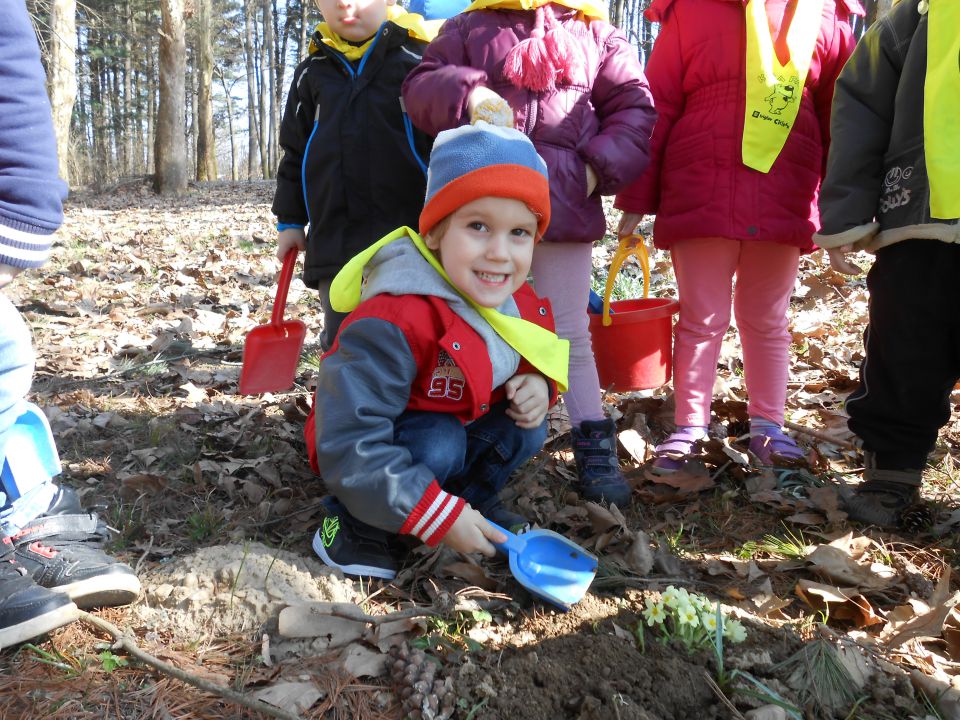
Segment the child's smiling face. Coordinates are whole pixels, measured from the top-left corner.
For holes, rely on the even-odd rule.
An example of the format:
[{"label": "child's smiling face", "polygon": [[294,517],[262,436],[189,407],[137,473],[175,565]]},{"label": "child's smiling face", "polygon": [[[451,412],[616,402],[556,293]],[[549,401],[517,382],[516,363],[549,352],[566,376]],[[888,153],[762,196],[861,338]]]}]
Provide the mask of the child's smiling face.
[{"label": "child's smiling face", "polygon": [[525,282],[530,268],[539,218],[520,200],[495,197],[483,197],[462,206],[450,215],[442,225],[441,234],[428,233],[425,239],[427,247],[437,252],[441,264],[455,286],[464,294],[480,306],[494,308],[499,306]]},{"label": "child's smiling face", "polygon": [[373,36],[387,17],[387,7],[394,4],[396,0],[316,0],[317,5],[330,29],[343,39],[352,42],[361,42]]}]

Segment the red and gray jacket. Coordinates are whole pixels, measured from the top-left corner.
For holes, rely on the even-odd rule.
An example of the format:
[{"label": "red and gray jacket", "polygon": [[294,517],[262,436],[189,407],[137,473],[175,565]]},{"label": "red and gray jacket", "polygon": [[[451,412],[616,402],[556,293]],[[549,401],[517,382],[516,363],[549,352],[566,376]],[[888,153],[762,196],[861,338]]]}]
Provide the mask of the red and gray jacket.
[{"label": "red and gray jacket", "polygon": [[[825,0],[819,34],[803,90],[796,122],[770,172],[764,174],[742,164],[742,140],[745,106],[745,0],[654,0],[645,16],[662,24],[646,69],[659,115],[652,142],[650,164],[643,176],[616,197],[615,207],[631,212],[656,214],[654,237],[657,247],[665,248],[683,239],[713,237],[783,243],[811,251],[813,233],[818,229],[817,192],[824,172],[830,140],[829,127],[835,81],[856,43],[847,20],[850,14],[864,14],[857,0]],[[766,0],[765,6],[778,56],[786,54],[786,28],[781,25],[790,0]]]},{"label": "red and gray jacket", "polygon": [[[305,435],[311,468],[322,475],[325,485],[359,520],[391,532],[414,535],[431,547],[440,542],[463,510],[464,500],[444,492],[428,467],[413,463],[407,450],[394,444],[394,421],[407,409],[455,415],[463,424],[476,420],[505,398],[503,386],[492,389],[492,368],[485,342],[477,332],[441,298],[427,295],[381,295],[363,301],[346,319],[331,350],[324,356],[320,367],[314,406],[306,424]],[[513,295],[521,317],[553,331],[555,325],[548,302],[537,297],[527,284]],[[522,358],[517,373],[537,373],[535,368]],[[556,385],[550,380],[551,405],[556,399]]]},{"label": "red and gray jacket", "polygon": [[[600,239],[607,229],[600,196],[615,193],[639,175],[647,165],[650,136],[656,119],[651,94],[634,50],[620,30],[601,20],[580,21],[576,11],[554,3],[551,7],[557,19],[578,44],[585,58],[585,75],[571,83],[561,82],[553,89],[540,92],[515,87],[503,74],[504,59],[511,48],[530,36],[534,26],[534,12],[509,10],[480,10],[463,13],[448,20],[424,52],[423,60],[407,77],[402,88],[405,105],[415,125],[432,135],[470,122],[467,97],[478,86],[485,86],[501,95],[513,108],[516,128],[528,136],[547,165],[550,178],[551,223],[544,236],[546,242],[592,242]],[[585,164],[590,163],[599,178],[595,193],[587,197]]]}]

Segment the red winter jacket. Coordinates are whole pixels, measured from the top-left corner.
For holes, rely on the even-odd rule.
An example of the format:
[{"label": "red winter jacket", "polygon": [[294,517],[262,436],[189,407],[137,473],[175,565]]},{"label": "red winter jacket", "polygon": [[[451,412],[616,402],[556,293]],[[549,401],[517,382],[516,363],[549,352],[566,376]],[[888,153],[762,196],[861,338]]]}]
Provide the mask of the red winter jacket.
[{"label": "red winter jacket", "polygon": [[[432,135],[470,122],[466,100],[473,89],[482,84],[502,96],[513,108],[516,128],[528,136],[548,166],[550,183],[551,222],[543,240],[550,242],[593,242],[604,236],[606,225],[600,196],[616,193],[641,174],[647,162],[650,136],[656,117],[650,92],[635,51],[621,31],[604,21],[594,20],[588,24],[578,19],[578,12],[554,3],[552,10],[564,29],[574,37],[585,58],[585,76],[540,93],[514,86],[503,74],[504,60],[509,50],[531,34],[534,24],[535,12],[515,10],[480,10],[459,14],[448,20],[424,52],[422,62],[408,74],[402,88],[405,106],[415,126]],[[587,196],[585,163],[589,162],[599,178],[594,194]]]},{"label": "red winter jacket", "polygon": [[[324,355],[318,374],[314,406],[306,422],[305,435],[309,461],[314,471],[322,474],[327,488],[360,520],[390,532],[413,534],[430,546],[438,544],[462,512],[464,500],[443,491],[428,466],[413,463],[407,450],[394,444],[394,420],[408,409],[453,415],[465,424],[487,413],[493,405],[505,399],[503,386],[492,389],[493,372],[487,348],[481,336],[442,299],[434,296],[380,294],[363,302],[346,318],[330,351]],[[553,318],[548,301],[538,298],[526,283],[513,295],[522,318],[553,331]],[[432,522],[417,530],[425,513],[446,518],[437,527]],[[521,358],[517,373],[538,373],[528,361]],[[556,384],[548,380],[551,406],[556,400]]]},{"label": "red winter jacket", "polygon": [[[746,0],[655,0],[647,12],[648,19],[662,23],[646,70],[659,114],[651,145],[651,161],[644,175],[616,197],[615,207],[632,212],[656,214],[654,233],[656,247],[666,248],[678,240],[705,237],[769,241],[791,244],[809,252],[814,247],[811,238],[819,227],[817,197],[829,146],[829,125],[834,82],[856,43],[848,23],[849,14],[864,14],[857,0],[825,0],[821,28],[803,92],[797,119],[780,155],[766,175],[742,164],[741,148],[745,102]],[[791,17],[796,0],[767,0],[766,9],[780,60],[787,60],[785,14]]]}]

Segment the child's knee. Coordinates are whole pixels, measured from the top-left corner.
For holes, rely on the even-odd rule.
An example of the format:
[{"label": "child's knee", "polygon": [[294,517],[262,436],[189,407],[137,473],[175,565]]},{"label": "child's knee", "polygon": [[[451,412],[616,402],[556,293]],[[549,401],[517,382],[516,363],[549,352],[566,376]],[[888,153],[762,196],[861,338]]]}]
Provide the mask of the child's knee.
[{"label": "child's knee", "polygon": [[411,455],[413,462],[427,466],[437,478],[441,480],[456,474],[462,470],[467,447],[466,433],[462,424],[456,416],[442,413],[410,412],[403,414],[397,421],[395,427],[395,444],[405,447]]}]

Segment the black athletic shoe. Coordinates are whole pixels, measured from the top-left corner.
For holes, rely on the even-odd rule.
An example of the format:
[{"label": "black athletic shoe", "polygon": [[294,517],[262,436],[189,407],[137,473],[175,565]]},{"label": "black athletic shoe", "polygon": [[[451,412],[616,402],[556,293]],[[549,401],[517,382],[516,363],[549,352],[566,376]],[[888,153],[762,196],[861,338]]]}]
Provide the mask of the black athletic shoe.
[{"label": "black athletic shoe", "polygon": [[141,589],[140,582],[131,568],[108,555],[99,548],[106,536],[106,527],[94,513],[45,516],[38,518],[19,533],[10,538],[15,546],[16,560],[25,567],[38,585],[66,595],[82,609],[129,604],[137,598]]},{"label": "black athletic shoe", "polygon": [[43,514],[45,516],[71,514],[84,514],[79,498],[74,489],[68,486],[58,485],[56,494],[52,500],[49,507]]},{"label": "black athletic shoe", "polygon": [[40,587],[30,576],[30,572],[16,561],[12,543],[5,537],[0,545],[0,650],[42,635],[76,620],[78,616],[77,606],[65,595]]},{"label": "black athletic shoe", "polygon": [[408,551],[397,536],[364,523],[351,516],[343,505],[334,497],[327,497],[321,502],[326,514],[313,539],[312,546],[315,552],[326,565],[339,569],[347,575],[374,577],[389,580],[395,579]]}]

